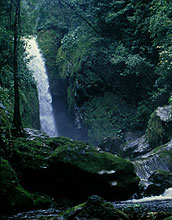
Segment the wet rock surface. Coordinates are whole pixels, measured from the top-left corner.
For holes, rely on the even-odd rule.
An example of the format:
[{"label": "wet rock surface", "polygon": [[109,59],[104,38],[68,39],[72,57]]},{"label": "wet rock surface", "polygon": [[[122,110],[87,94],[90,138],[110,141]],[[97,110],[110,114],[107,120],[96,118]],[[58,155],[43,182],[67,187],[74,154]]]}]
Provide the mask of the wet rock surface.
[{"label": "wet rock surface", "polygon": [[167,199],[169,200],[160,200],[140,202],[129,202],[113,203],[113,204],[115,208],[135,208],[140,210],[141,212],[141,210],[146,213],[147,212],[171,212],[172,215],[172,199]]},{"label": "wet rock surface", "polygon": [[104,151],[107,152],[114,153],[112,154],[117,154],[118,156],[122,156],[122,152],[121,145],[125,143],[125,142],[122,138],[116,137],[108,137],[104,138],[98,146],[98,148],[99,148]]},{"label": "wet rock surface", "polygon": [[135,139],[136,140],[128,141],[123,148],[123,157],[134,158],[138,157],[139,156],[143,155],[151,150],[152,150],[152,148],[149,143],[148,140],[147,140],[145,135],[144,135],[140,137]]},{"label": "wet rock surface", "polygon": [[54,218],[58,216],[60,212],[61,211],[51,208],[49,209],[41,210],[37,210],[25,212],[19,213],[15,215],[11,216],[3,216],[3,219],[6,220],[17,220],[24,219],[22,220],[33,219],[31,220],[36,219],[34,220],[39,219],[44,218],[45,220],[47,216],[47,218],[52,218],[52,217]]},{"label": "wet rock surface", "polygon": [[168,106],[164,107],[158,107],[156,111],[156,114],[162,121],[167,122],[172,121],[172,106]]},{"label": "wet rock surface", "polygon": [[38,130],[29,128],[25,128],[24,130],[25,132],[25,136],[26,136],[28,140],[33,140],[37,138],[41,138],[42,139],[48,138],[48,136],[45,132]]},{"label": "wet rock surface", "polygon": [[164,192],[165,190],[166,189],[172,186],[172,172],[156,171],[149,177],[148,181],[151,182],[149,186],[147,188],[145,193],[148,195],[158,195]]}]

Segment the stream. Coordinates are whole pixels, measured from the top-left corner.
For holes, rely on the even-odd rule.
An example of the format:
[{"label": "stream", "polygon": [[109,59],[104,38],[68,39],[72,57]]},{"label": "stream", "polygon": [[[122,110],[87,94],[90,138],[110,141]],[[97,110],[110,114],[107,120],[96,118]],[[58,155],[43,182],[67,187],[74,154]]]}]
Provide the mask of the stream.
[{"label": "stream", "polygon": [[[143,213],[150,212],[172,212],[172,188],[168,188],[162,195],[158,196],[147,197],[140,199],[135,199],[119,202],[112,202],[115,208],[122,209],[124,208],[129,209],[134,209],[139,212],[145,212]],[[51,209],[41,210],[37,210],[19,213],[13,216],[10,216],[2,219],[7,220],[18,220],[23,219],[25,220],[30,219],[34,220],[39,219],[49,219],[53,220],[54,219],[58,219],[58,215],[62,212],[58,210],[53,208],[49,208]]]},{"label": "stream", "polygon": [[133,207],[137,208],[142,209],[146,212],[154,212],[158,211],[167,212],[172,212],[172,188],[169,188],[168,190],[167,188],[163,194],[159,196],[155,196],[147,197],[140,199],[134,199],[126,201],[120,202],[114,202],[113,205],[117,208],[121,208],[126,207],[130,208]]}]

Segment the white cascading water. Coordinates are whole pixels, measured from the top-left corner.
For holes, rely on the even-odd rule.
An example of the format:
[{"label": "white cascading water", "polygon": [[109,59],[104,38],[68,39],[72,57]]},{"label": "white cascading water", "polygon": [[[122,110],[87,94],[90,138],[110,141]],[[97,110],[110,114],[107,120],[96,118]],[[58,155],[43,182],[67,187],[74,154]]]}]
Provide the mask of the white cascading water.
[{"label": "white cascading water", "polygon": [[54,137],[58,136],[58,133],[56,128],[52,105],[52,98],[49,89],[49,83],[47,74],[45,66],[44,59],[38,47],[37,40],[36,42],[36,37],[33,37],[29,39],[24,40],[27,42],[26,50],[28,54],[28,56],[32,58],[28,64],[29,69],[33,72],[33,75],[37,84],[38,96],[39,102],[40,122],[41,130],[48,134],[50,137]]},{"label": "white cascading water", "polygon": [[141,199],[135,199],[129,201],[131,202],[143,202],[147,201],[162,200],[172,200],[172,188],[167,188],[169,189],[166,189],[164,193],[161,195],[157,196],[145,197]]},{"label": "white cascading water", "polygon": [[155,156],[146,157],[148,158],[143,158],[139,160],[137,160],[133,162],[135,169],[136,173],[141,179],[145,180],[149,178],[153,172],[157,170],[161,170],[169,172],[170,171],[166,164],[158,155],[153,155]]}]

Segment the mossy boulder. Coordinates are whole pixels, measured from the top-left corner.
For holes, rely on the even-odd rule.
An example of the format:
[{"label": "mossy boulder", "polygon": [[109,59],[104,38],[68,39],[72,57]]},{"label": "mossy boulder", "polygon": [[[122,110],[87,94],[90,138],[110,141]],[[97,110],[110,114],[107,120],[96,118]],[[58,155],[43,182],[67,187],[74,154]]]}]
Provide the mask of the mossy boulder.
[{"label": "mossy boulder", "polygon": [[64,219],[62,220],[69,219],[85,219],[94,220],[92,219],[110,220],[116,219],[125,220],[129,220],[129,217],[123,212],[119,210],[114,208],[114,206],[110,203],[104,200],[100,197],[95,195],[91,196],[90,196],[86,202],[80,205],[67,210],[59,215],[59,219]]},{"label": "mossy boulder", "polygon": [[166,143],[172,138],[172,108],[171,106],[168,106],[164,107],[158,107],[152,114],[149,121],[148,127],[146,132],[148,140],[151,146],[155,148],[156,147]]},{"label": "mossy boulder", "polygon": [[93,194],[99,195],[106,199],[111,200],[120,200],[129,198],[135,191],[139,182],[139,178],[135,175],[133,166],[131,162],[106,152],[100,152],[96,150],[91,146],[86,143],[81,142],[77,141],[73,141],[68,139],[62,143],[62,139],[59,137],[59,145],[50,157],[49,162],[48,172],[51,179],[51,191],[53,191],[53,194],[57,196],[66,197],[73,200],[83,201],[89,196]]},{"label": "mossy boulder", "polygon": [[11,166],[7,160],[1,158],[1,211],[5,213],[5,212],[22,211],[24,210],[33,209],[34,205],[33,204],[32,194],[22,188],[20,184],[16,174],[14,170]]},{"label": "mossy boulder", "polygon": [[14,165],[20,176],[20,180],[23,187],[30,191],[44,193],[56,199],[61,198],[69,199],[71,201],[78,202],[85,201],[87,197],[93,194],[99,195],[108,200],[120,200],[127,199],[136,191],[139,180],[134,171],[133,165],[130,161],[126,160],[107,152],[102,152],[97,150],[85,142],[75,141],[71,139],[63,137],[58,137],[56,138],[50,138],[30,140],[23,138],[16,139],[13,145],[13,161],[15,161]]}]

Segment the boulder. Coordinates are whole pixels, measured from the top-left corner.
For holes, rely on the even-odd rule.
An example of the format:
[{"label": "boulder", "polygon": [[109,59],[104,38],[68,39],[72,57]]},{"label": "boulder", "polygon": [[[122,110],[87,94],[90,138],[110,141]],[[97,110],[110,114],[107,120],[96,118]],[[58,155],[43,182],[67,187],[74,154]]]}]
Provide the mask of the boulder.
[{"label": "boulder", "polygon": [[114,208],[114,206],[110,203],[104,200],[100,197],[96,195],[93,195],[88,198],[86,202],[78,206],[72,208],[60,214],[58,219],[68,220],[71,219],[83,219],[88,220],[86,219],[93,220],[111,220],[116,219],[125,220],[129,220],[129,217],[123,212],[119,210]]},{"label": "boulder", "polygon": [[119,200],[128,199],[135,191],[139,182],[139,178],[135,175],[133,166],[131,162],[106,152],[100,152],[88,144],[77,141],[68,141],[66,145],[64,142],[64,145],[57,148],[50,157],[48,171],[49,175],[51,175],[51,190],[55,196],[67,197],[74,200],[83,201],[89,196],[93,194],[99,195],[108,200]]},{"label": "boulder", "polygon": [[111,153],[119,155],[117,156],[122,156],[122,152],[121,145],[123,145],[125,142],[122,138],[118,137],[108,137],[104,138],[98,146],[98,148],[100,148],[102,150],[106,152],[110,152]]},{"label": "boulder", "polygon": [[166,189],[171,187],[172,185],[172,172],[168,172],[157,170],[159,171],[156,171],[150,176],[148,180],[150,181],[148,182],[151,182],[147,188],[145,192],[145,195],[150,195],[148,196],[154,195],[158,195],[162,194],[165,190]]},{"label": "boulder", "polygon": [[124,158],[130,158],[132,159],[140,156],[143,155],[151,150],[152,150],[152,148],[149,143],[145,135],[144,136],[142,131],[138,131],[136,132],[126,132],[125,136],[124,138],[116,137],[108,137],[104,138],[98,146],[101,150],[112,153]]},{"label": "boulder", "polygon": [[172,137],[172,108],[171,106],[168,106],[164,107],[158,107],[152,114],[149,121],[148,127],[146,133],[146,135],[151,146],[154,148],[163,144],[167,143]]},{"label": "boulder", "polygon": [[86,143],[72,140],[68,138],[60,137],[55,138],[50,138],[39,140],[27,140],[23,138],[17,139],[14,145],[15,157],[16,164],[20,172],[20,177],[22,185],[27,189],[34,192],[41,192],[49,195],[55,198],[66,198],[72,201],[85,201],[89,195],[95,194],[99,195],[108,200],[119,200],[128,199],[136,191],[139,180],[134,171],[134,166],[130,161],[126,160],[107,152],[101,152]]}]

